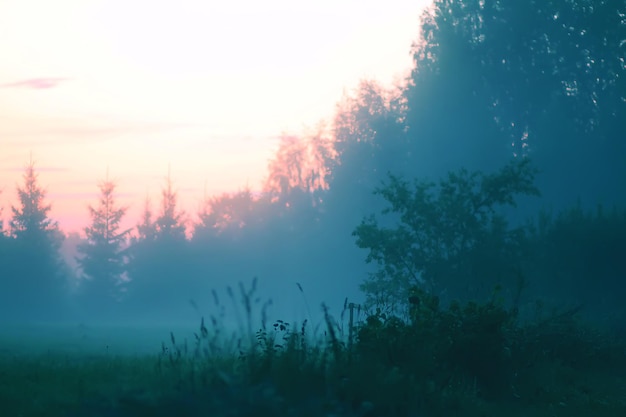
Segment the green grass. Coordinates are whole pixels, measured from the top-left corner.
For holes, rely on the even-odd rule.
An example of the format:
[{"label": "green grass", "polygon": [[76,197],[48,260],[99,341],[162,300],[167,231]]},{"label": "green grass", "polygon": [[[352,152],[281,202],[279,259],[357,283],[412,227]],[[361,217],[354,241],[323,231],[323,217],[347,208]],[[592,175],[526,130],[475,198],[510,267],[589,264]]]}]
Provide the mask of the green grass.
[{"label": "green grass", "polygon": [[186,338],[175,334],[164,334],[162,347],[151,355],[69,354],[58,351],[33,353],[15,351],[16,346],[0,355],[0,399],[3,415],[18,416],[313,416],[526,417],[626,416],[626,341],[585,325],[570,311],[522,325],[517,322],[515,314],[492,302],[439,308],[422,293],[424,309],[415,309],[409,321],[375,314],[355,329],[356,336],[352,349],[347,349],[346,336],[326,310],[325,329],[313,338],[309,322],[299,325],[278,321],[268,324],[263,308],[261,324],[251,323],[254,287],[247,291],[241,286],[243,312],[240,335],[227,336],[218,316],[203,320],[195,333]]}]

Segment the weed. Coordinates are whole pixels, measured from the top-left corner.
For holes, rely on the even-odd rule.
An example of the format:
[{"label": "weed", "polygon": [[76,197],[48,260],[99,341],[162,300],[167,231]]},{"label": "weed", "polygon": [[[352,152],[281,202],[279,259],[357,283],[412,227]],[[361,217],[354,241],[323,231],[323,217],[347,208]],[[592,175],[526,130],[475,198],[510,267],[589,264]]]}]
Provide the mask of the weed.
[{"label": "weed", "polygon": [[[203,318],[189,340],[171,332],[157,354],[143,357],[119,357],[106,352],[97,357],[70,357],[51,353],[40,356],[4,356],[0,358],[0,400],[6,415],[113,416],[296,416],[471,416],[613,416],[626,414],[626,380],[620,370],[626,367],[626,341],[591,328],[577,318],[574,309],[521,324],[514,310],[507,310],[495,297],[486,302],[452,303],[444,309],[435,297],[420,291],[412,295],[410,317],[404,319],[378,311],[346,329],[336,321],[327,306],[322,305],[325,331],[318,338],[308,333],[312,326],[308,319],[299,325],[281,319],[268,323],[269,300],[263,303],[255,297],[256,280],[249,289],[239,285],[240,334],[226,335],[223,312]],[[254,309],[261,307],[260,322],[253,322]],[[342,314],[357,309],[346,300]],[[215,305],[221,306],[217,293],[213,292]],[[236,299],[231,288],[229,298]]]}]

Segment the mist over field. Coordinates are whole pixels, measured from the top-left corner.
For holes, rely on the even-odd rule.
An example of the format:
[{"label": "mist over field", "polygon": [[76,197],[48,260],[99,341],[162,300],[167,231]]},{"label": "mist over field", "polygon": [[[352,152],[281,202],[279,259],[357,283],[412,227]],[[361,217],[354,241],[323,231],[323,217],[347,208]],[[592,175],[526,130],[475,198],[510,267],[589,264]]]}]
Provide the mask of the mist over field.
[{"label": "mist over field", "polygon": [[[576,11],[550,3],[540,10],[520,5],[528,16],[541,15],[542,21],[502,12],[486,4],[435,2],[441,13],[424,12],[420,36],[410,50],[414,62],[410,74],[389,88],[374,80],[363,80],[340,100],[332,117],[316,127],[279,135],[259,190],[243,184],[230,192],[205,194],[196,211],[181,209],[176,167],[148,174],[161,177],[159,190],[131,202],[139,216],[129,217],[129,198],[117,193],[129,176],[119,181],[113,169],[93,184],[93,198],[82,203],[88,218],[78,233],[66,233],[50,212],[57,202],[46,193],[50,170],[39,169],[37,146],[21,162],[23,178],[2,188],[3,209],[0,242],[0,322],[14,329],[16,337],[35,343],[36,326],[68,326],[68,340],[78,339],[99,349],[108,344],[92,330],[100,326],[165,330],[184,329],[190,338],[203,317],[208,324],[213,317],[233,332],[252,323],[253,331],[277,320],[323,326],[322,302],[344,327],[349,303],[359,307],[357,321],[378,309],[406,314],[409,292],[422,287],[448,302],[454,299],[486,299],[497,285],[506,301],[523,310],[536,297],[555,307],[581,304],[590,315],[623,327],[624,278],[626,174],[623,13],[608,1],[597,12]],[[55,79],[40,83],[6,83],[5,88],[51,88],[65,81]],[[600,26],[573,17],[579,13],[597,16],[607,23]],[[136,150],[124,158],[139,160],[144,156]],[[480,25],[465,16],[481,16]],[[58,333],[43,330],[51,339]]]},{"label": "mist over field", "polygon": [[0,414],[9,416],[116,417],[226,416],[317,417],[605,417],[626,416],[626,11],[623,0],[481,0],[296,2],[281,0],[231,2],[115,0],[0,1],[0,318]]}]

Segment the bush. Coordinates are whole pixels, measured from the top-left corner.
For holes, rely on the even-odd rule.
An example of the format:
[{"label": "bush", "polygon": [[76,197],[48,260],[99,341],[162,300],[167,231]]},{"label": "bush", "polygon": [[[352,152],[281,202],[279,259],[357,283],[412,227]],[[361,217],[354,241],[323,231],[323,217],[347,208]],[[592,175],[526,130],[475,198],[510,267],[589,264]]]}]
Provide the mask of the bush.
[{"label": "bush", "polygon": [[513,284],[518,279],[526,232],[526,226],[511,228],[499,208],[516,205],[515,198],[520,195],[539,195],[538,191],[533,184],[535,172],[527,158],[509,163],[495,174],[471,173],[462,169],[437,184],[426,181],[415,181],[412,187],[405,181],[391,175],[388,183],[375,192],[384,197],[391,206],[381,213],[388,216],[381,219],[394,226],[382,227],[374,216],[364,219],[354,232],[358,246],[369,250],[367,261],[377,263],[380,268],[361,285],[370,303],[392,313],[408,308],[406,301],[413,286],[425,287],[436,294],[445,290],[454,298],[485,298],[496,283]]}]

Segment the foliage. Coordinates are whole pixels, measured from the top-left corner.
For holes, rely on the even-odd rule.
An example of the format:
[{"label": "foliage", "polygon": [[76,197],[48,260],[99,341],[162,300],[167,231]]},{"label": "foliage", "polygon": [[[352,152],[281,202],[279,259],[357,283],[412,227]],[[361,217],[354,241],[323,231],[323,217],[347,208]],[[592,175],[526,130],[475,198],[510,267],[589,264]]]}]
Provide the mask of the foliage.
[{"label": "foliage", "polygon": [[177,193],[173,190],[173,186],[170,174],[168,173],[165,186],[162,190],[161,210],[160,214],[155,221],[156,234],[158,239],[185,240],[184,212],[179,212],[177,206]]},{"label": "foliage", "polygon": [[422,42],[415,45],[416,72],[430,72],[445,66],[451,71],[462,53],[469,61],[471,76],[478,77],[476,88],[486,88],[491,100],[496,103],[492,109],[503,128],[518,132],[510,137],[519,140],[522,132],[536,121],[540,109],[548,108],[557,101],[571,110],[576,122],[586,129],[595,130],[608,121],[598,117],[600,113],[614,110],[624,96],[623,81],[620,76],[624,71],[623,62],[617,53],[622,45],[625,21],[619,2],[611,0],[596,2],[586,0],[509,2],[505,1],[484,2],[478,1],[457,2],[442,0],[436,1],[433,8],[424,14],[425,23],[422,29]]},{"label": "foliage", "polygon": [[289,193],[296,188],[309,193],[313,199],[315,193],[328,188],[328,169],[335,156],[331,141],[322,125],[315,130],[302,137],[291,135],[282,135],[279,139],[279,144],[274,158],[269,163],[268,169],[269,173],[264,186],[264,192],[268,193],[273,201],[282,200],[281,205],[289,202]]},{"label": "foliage", "polygon": [[152,241],[156,239],[157,233],[156,225],[153,219],[153,214],[150,199],[148,195],[144,202],[144,207],[140,223],[136,227],[137,231],[137,235],[133,239],[134,242],[141,241]]},{"label": "foliage", "polygon": [[46,192],[38,183],[38,175],[35,170],[35,164],[31,157],[23,175],[24,185],[16,187],[20,205],[11,207],[12,216],[9,222],[9,238],[6,242],[6,263],[3,264],[2,285],[0,292],[3,296],[1,304],[3,320],[18,317],[22,320],[59,318],[61,313],[59,304],[66,293],[66,283],[64,279],[68,271],[59,254],[59,250],[64,237],[60,231],[56,222],[48,216],[52,206],[45,203]]},{"label": "foliage", "polygon": [[82,256],[77,259],[84,275],[85,295],[91,305],[97,304],[96,311],[100,310],[112,300],[119,300],[123,293],[123,275],[126,269],[127,257],[125,252],[128,234],[131,230],[120,230],[120,223],[127,210],[127,207],[118,207],[115,202],[114,193],[117,184],[107,178],[99,184],[100,198],[96,207],[89,205],[89,210],[92,224],[84,229],[87,241],[76,248]]},{"label": "foliage", "polygon": [[210,239],[228,231],[235,234],[245,228],[254,226],[259,220],[255,212],[260,202],[254,197],[251,188],[247,187],[233,194],[225,193],[218,197],[214,197],[210,198],[205,196],[202,206],[198,213],[198,222],[194,225],[193,236],[193,240],[203,241],[205,243],[209,243]]},{"label": "foliage", "polygon": [[[9,237],[4,229],[4,224],[2,216],[3,207],[0,207],[0,275],[7,276],[9,275],[10,268],[9,266],[12,259],[12,254],[11,252],[13,240]],[[0,289],[6,285],[6,282],[0,282]],[[0,296],[0,303],[2,303],[4,297]],[[0,194],[3,192],[0,188]]]},{"label": "foliage", "polygon": [[12,206],[12,217],[10,221],[10,232],[13,237],[22,241],[27,241],[33,244],[37,242],[44,244],[56,241],[53,236],[58,230],[58,224],[47,215],[51,209],[51,205],[44,203],[46,191],[38,185],[38,175],[35,171],[35,164],[31,157],[23,175],[24,184],[23,187],[17,187],[18,198],[20,202],[20,207]]},{"label": "foliage", "polygon": [[327,312],[325,320],[327,325],[324,337],[312,339],[306,322],[301,326],[281,320],[268,324],[264,316],[259,324],[250,312],[257,305],[254,283],[249,290],[240,284],[240,294],[246,320],[238,334],[228,335],[223,325],[224,315],[200,321],[200,326],[190,339],[171,333],[155,355],[129,356],[48,353],[40,356],[16,353],[0,356],[1,390],[4,411],[13,415],[120,416],[233,416],[326,416],[331,415],[349,417],[426,415],[435,417],[454,416],[572,417],[593,415],[600,417],[623,415],[626,408],[623,392],[626,382],[623,373],[625,340],[595,330],[576,319],[576,310],[540,317],[531,324],[519,325],[516,310],[506,310],[498,290],[485,302],[452,303],[448,308],[441,307],[436,296],[416,287],[412,293],[410,318],[406,320],[379,312],[370,316],[357,327],[357,339],[352,350],[344,344]]},{"label": "foliage", "polygon": [[[458,415],[468,415],[469,410],[478,405],[475,399],[509,404],[509,412],[477,415],[512,415],[514,409],[523,414],[524,407],[537,407],[536,414],[556,411],[547,404],[559,402],[570,411],[562,410],[563,415],[569,415],[575,407],[597,407],[599,399],[594,400],[575,398],[578,389],[599,393],[599,386],[572,387],[574,392],[568,393],[563,388],[572,382],[572,375],[585,371],[592,374],[605,372],[608,368],[622,362],[623,339],[616,340],[577,319],[578,308],[546,316],[538,316],[535,321],[523,325],[519,323],[517,309],[505,309],[500,291],[496,288],[490,300],[483,303],[469,302],[462,304],[455,301],[447,308],[442,308],[437,297],[419,288],[413,288],[410,318],[406,320],[379,311],[368,317],[366,322],[359,327],[357,349],[359,359],[365,363],[380,363],[382,369],[397,369],[398,378],[414,385],[414,395],[422,400],[420,406],[438,415],[447,415],[458,407],[466,411]],[[612,405],[603,402],[607,409],[600,411],[607,416],[626,407],[624,403]]]},{"label": "foliage", "polygon": [[189,243],[186,238],[185,214],[178,209],[177,194],[174,189],[169,172],[165,184],[161,191],[161,209],[156,219],[152,220],[153,215],[149,200],[146,200],[141,223],[137,227],[137,234],[132,240],[127,252],[129,257],[128,270],[129,279],[126,312],[141,320],[146,320],[150,318],[172,316],[173,320],[179,319],[182,311],[186,311],[189,298],[203,287],[196,285],[198,280],[192,277],[193,273],[190,263]]},{"label": "foliage", "polygon": [[538,293],[551,294],[565,305],[582,304],[587,315],[606,318],[615,323],[623,322],[626,312],[623,301],[623,297],[626,274],[626,266],[623,261],[623,255],[626,251],[626,210],[615,207],[608,209],[599,204],[595,210],[586,210],[579,203],[554,214],[546,210],[539,213],[533,220],[530,226],[529,245],[530,249],[524,267],[526,275],[533,278],[534,291]]},{"label": "foliage", "polygon": [[365,359],[375,357],[389,367],[397,367],[428,382],[433,390],[445,390],[450,383],[459,383],[458,377],[468,381],[476,380],[477,387],[487,396],[503,395],[499,390],[512,384],[509,360],[515,319],[515,313],[504,308],[497,294],[489,301],[483,304],[468,302],[464,307],[454,301],[447,310],[440,308],[438,298],[418,288],[412,288],[410,319],[408,323],[395,316],[379,312],[368,317],[367,322],[358,331],[358,351]]},{"label": "foliage", "polygon": [[[5,234],[4,226],[4,222],[3,213],[4,207],[0,206],[0,236],[1,239]],[[0,195],[1,195],[3,190],[1,188],[0,191]]]},{"label": "foliage", "polygon": [[404,173],[413,161],[410,154],[404,129],[401,91],[397,88],[388,89],[373,81],[362,81],[352,95],[346,95],[338,105],[333,125],[334,145],[337,155],[330,165],[330,188],[326,197],[329,214],[335,222],[333,228],[341,227],[359,220],[372,205],[371,191],[383,178],[386,172]]},{"label": "foliage", "polygon": [[504,216],[497,211],[502,206],[515,206],[516,195],[537,195],[538,191],[533,184],[534,171],[527,159],[510,163],[494,174],[473,173],[463,170],[450,174],[437,185],[427,181],[415,181],[412,188],[408,182],[391,175],[387,184],[376,190],[391,205],[381,213],[396,215],[397,223],[394,227],[382,227],[373,215],[363,220],[353,233],[359,247],[368,249],[367,262],[377,262],[379,270],[363,283],[362,287],[371,303],[392,308],[406,306],[410,288],[417,285],[437,292],[447,290],[455,297],[463,293],[467,296],[484,296],[495,282],[518,277],[515,273],[520,261],[517,251],[524,233],[522,228],[509,229]]},{"label": "foliage", "polygon": [[284,236],[301,236],[315,228],[326,210],[327,205],[325,199],[330,186],[331,173],[330,168],[336,159],[336,155],[332,140],[327,128],[321,124],[314,129],[309,130],[300,136],[283,134],[279,139],[279,143],[274,158],[269,161],[268,168],[268,174],[263,185],[263,190],[259,202],[264,203],[266,211],[261,211],[266,226],[271,232]]},{"label": "foliage", "polygon": [[623,197],[614,193],[624,188],[624,155],[626,151],[622,137],[626,127],[626,69],[623,52],[626,27],[623,4],[620,0],[514,1],[464,1],[438,0],[423,14],[420,38],[413,46],[414,68],[405,92],[409,133],[415,140],[413,150],[430,169],[448,171],[463,166],[470,169],[492,169],[513,155],[530,155],[542,172],[537,185],[556,204],[569,204],[577,198],[623,203]]}]

